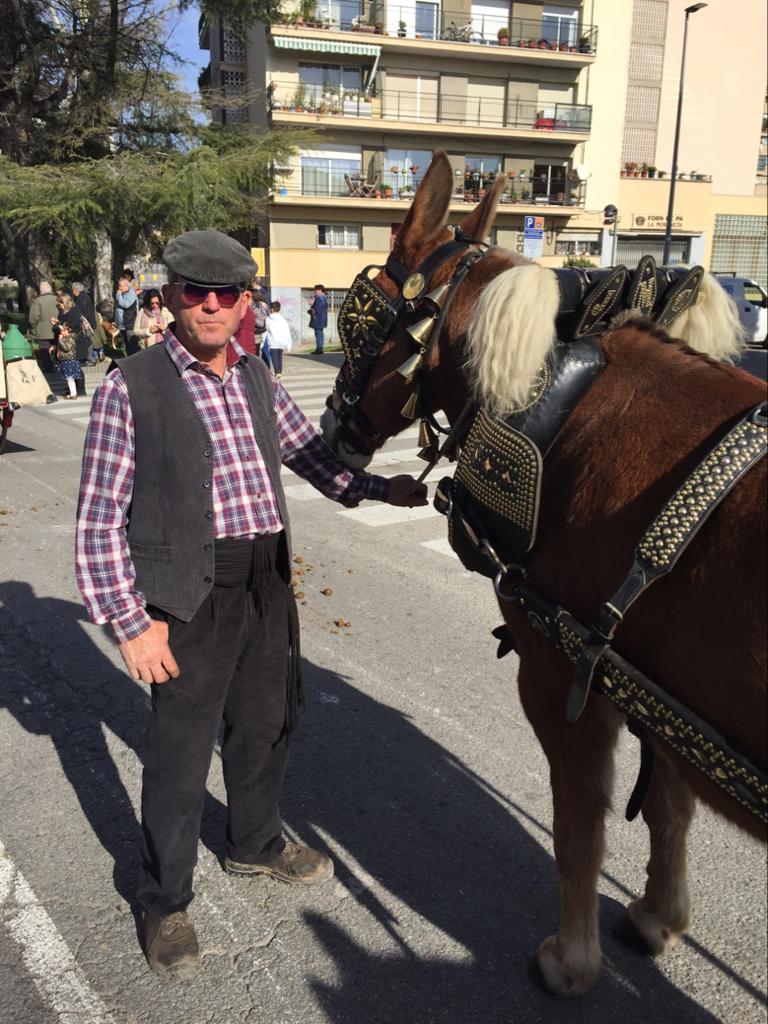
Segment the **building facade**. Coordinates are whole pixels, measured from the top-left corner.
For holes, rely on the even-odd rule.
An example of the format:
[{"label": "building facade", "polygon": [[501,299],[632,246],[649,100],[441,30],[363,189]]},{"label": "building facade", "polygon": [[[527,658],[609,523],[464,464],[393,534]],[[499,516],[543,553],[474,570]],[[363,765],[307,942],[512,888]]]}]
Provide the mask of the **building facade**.
[{"label": "building facade", "polygon": [[[247,107],[211,111],[215,118],[247,120],[258,130],[288,125],[312,129],[315,138],[284,167],[276,168],[275,185],[253,243],[263,251],[263,270],[300,336],[307,335],[306,305],[314,283],[325,284],[333,308],[356,273],[366,264],[383,262],[435,149],[447,151],[456,182],[449,217],[457,224],[499,175],[506,181],[491,241],[555,267],[575,256],[601,264],[633,260],[637,249],[655,251],[664,231],[669,181],[638,169],[671,161],[668,123],[679,74],[679,38],[683,20],[676,0],[585,0],[571,3],[501,0],[286,0],[279,24],[250,26],[245,43],[220,23],[201,23],[201,45],[211,51],[210,82],[224,94],[248,93]],[[760,209],[754,193],[765,81],[764,69],[754,130],[747,146],[740,134],[752,115],[742,96],[738,119],[739,147],[721,169],[706,159],[717,147],[710,133],[688,141],[685,158],[703,169],[678,182],[673,259],[712,261],[716,216],[739,221],[718,220],[719,232],[752,230]],[[686,97],[686,114],[695,128],[708,101],[702,81]],[[751,175],[730,173],[752,147]],[[609,203],[618,207],[617,236],[602,212]],[[693,26],[700,30],[706,10],[692,20],[688,53],[694,52]],[[700,74],[691,59],[685,82]],[[750,95],[761,71],[750,70]],[[714,170],[722,177],[726,192],[720,196]],[[757,31],[751,57],[759,64]]]}]

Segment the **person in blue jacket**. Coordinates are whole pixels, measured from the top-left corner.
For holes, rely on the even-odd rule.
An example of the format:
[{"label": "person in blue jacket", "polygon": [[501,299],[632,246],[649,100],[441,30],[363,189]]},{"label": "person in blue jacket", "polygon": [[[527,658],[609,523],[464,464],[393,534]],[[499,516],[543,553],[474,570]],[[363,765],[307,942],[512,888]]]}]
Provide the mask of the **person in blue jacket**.
[{"label": "person in blue jacket", "polygon": [[314,289],[314,297],[310,303],[309,315],[310,321],[310,326],[313,330],[315,335],[316,347],[313,354],[323,354],[324,342],[324,333],[327,326],[327,304],[326,291],[323,285],[317,284]]}]

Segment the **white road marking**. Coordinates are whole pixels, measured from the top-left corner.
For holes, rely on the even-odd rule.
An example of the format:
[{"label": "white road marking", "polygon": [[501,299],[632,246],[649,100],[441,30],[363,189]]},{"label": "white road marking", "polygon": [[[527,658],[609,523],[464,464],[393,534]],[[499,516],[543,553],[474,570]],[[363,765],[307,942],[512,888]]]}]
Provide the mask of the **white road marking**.
[{"label": "white road marking", "polygon": [[4,912],[4,923],[14,941],[19,945],[24,964],[44,1002],[54,1013],[61,1024],[114,1024],[114,1019],[90,985],[58,930],[21,873],[8,856],[0,841],[0,905],[11,904]]},{"label": "white road marking", "polygon": [[439,539],[421,542],[420,545],[421,546],[452,558],[456,557],[455,553],[451,547],[447,537]]},{"label": "white road marking", "polygon": [[370,527],[388,526],[408,522],[433,518],[441,514],[429,505],[416,508],[404,508],[378,503],[377,504],[361,508],[341,510],[338,514],[356,521]]}]

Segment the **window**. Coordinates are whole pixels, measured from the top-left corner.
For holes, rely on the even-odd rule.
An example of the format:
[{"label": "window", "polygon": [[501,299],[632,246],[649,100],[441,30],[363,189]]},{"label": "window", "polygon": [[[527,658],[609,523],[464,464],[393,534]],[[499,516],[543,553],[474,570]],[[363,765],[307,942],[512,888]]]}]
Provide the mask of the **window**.
[{"label": "window", "polygon": [[344,176],[361,173],[361,152],[359,147],[337,147],[333,149],[323,149],[312,151],[307,151],[301,155],[302,195],[329,196],[349,196],[349,187]]},{"label": "window", "polygon": [[327,224],[318,224],[317,242],[318,248],[329,248],[352,249],[358,250],[362,248],[362,225]]},{"label": "window", "polygon": [[362,68],[327,64],[299,64],[299,80],[305,89],[306,98],[317,104],[324,102],[332,106],[340,104],[346,94],[358,98],[362,87]]},{"label": "window", "polygon": [[557,203],[562,203],[567,193],[572,186],[567,177],[567,166],[560,164],[541,164],[534,164],[534,176],[532,182],[532,190],[534,202],[547,203],[551,200]]},{"label": "window", "polygon": [[329,21],[332,28],[350,29],[354,20],[360,16],[360,7],[359,0],[321,0],[317,4],[315,10],[315,17]]},{"label": "window", "polygon": [[495,156],[468,154],[465,158],[465,167],[467,172],[486,175],[491,173],[496,174],[501,172],[503,160],[502,156]]},{"label": "window", "polygon": [[564,229],[557,233],[555,244],[555,255],[562,256],[584,256],[589,257],[600,256],[601,250],[601,240],[599,232],[589,232]]},{"label": "window", "polygon": [[542,14],[542,35],[547,41],[556,45],[576,45],[578,40],[579,12],[579,7],[568,7],[550,4],[544,4]]},{"label": "window", "polygon": [[395,194],[413,191],[425,173],[432,159],[432,152],[402,149],[387,149],[384,155],[383,173],[380,175],[382,187],[391,187]]},{"label": "window", "polygon": [[438,4],[426,0],[416,0],[415,9],[415,33],[425,39],[435,39],[438,37],[437,26]]}]

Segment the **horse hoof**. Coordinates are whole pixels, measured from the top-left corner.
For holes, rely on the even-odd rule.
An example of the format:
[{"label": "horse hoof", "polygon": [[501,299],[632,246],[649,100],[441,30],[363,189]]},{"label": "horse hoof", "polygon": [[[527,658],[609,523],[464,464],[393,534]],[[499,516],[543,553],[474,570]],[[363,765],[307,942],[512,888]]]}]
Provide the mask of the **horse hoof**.
[{"label": "horse hoof", "polygon": [[655,957],[661,955],[676,945],[687,924],[677,930],[664,923],[657,915],[644,907],[642,899],[638,899],[629,904],[625,921],[626,927],[618,926],[618,937],[623,939],[630,934],[630,930],[635,933],[634,943],[628,943]]},{"label": "horse hoof", "polygon": [[564,953],[560,938],[556,935],[547,938],[540,946],[537,955],[537,961],[543,982],[548,991],[558,996],[575,997],[583,995],[590,989],[596,978],[600,967],[600,952],[592,953],[582,944],[574,944]]}]

